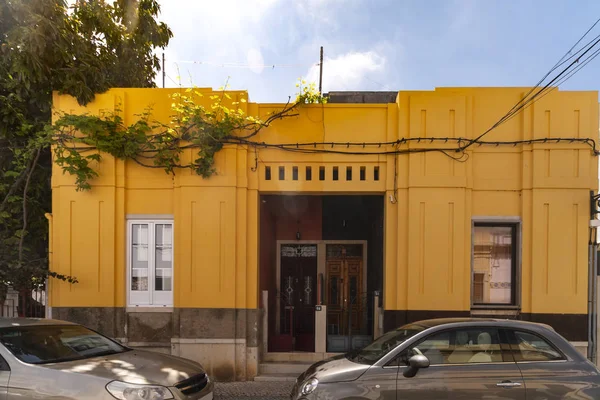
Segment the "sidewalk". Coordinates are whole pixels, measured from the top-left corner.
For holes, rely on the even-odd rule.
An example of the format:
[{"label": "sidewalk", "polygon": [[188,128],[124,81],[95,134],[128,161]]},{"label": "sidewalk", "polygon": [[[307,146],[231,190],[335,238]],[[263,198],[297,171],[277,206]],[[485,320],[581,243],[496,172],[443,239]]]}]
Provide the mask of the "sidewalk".
[{"label": "sidewalk", "polygon": [[214,392],[216,400],[288,400],[294,382],[258,382],[250,381],[246,382],[216,383]]}]

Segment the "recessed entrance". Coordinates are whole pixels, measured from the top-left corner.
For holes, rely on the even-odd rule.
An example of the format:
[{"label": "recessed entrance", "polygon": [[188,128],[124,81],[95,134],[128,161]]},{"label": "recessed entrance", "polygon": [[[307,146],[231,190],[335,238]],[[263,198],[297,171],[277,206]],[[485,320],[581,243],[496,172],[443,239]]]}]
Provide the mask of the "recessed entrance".
[{"label": "recessed entrance", "polygon": [[373,340],[374,306],[375,293],[381,293],[383,264],[383,196],[279,196],[265,195],[261,197],[260,236],[260,287],[267,314],[265,349],[268,353],[295,352],[339,353],[363,346]]}]

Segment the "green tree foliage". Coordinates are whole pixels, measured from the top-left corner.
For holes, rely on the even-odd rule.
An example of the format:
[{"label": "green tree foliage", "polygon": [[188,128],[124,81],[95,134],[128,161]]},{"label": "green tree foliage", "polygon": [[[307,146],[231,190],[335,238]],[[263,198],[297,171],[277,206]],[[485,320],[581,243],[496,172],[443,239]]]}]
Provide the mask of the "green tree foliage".
[{"label": "green tree foliage", "polygon": [[[172,35],[169,27],[157,20],[160,10],[158,0],[80,0],[69,6],[62,0],[0,0],[0,283],[21,286],[48,275],[48,225],[44,214],[51,211],[51,194],[50,183],[52,159],[50,149],[53,130],[50,125],[53,91],[74,96],[83,105],[93,100],[96,93],[101,93],[112,87],[152,87],[160,62],[153,50],[166,47]],[[73,277],[56,276],[71,281]]]},{"label": "green tree foliage", "polygon": [[[90,180],[98,176],[94,168],[105,153],[122,160],[129,160],[149,168],[159,168],[173,175],[177,169],[190,169],[204,178],[210,178],[215,172],[214,164],[216,153],[226,145],[243,145],[257,148],[261,145],[251,139],[276,120],[297,116],[297,108],[309,104],[325,104],[327,99],[316,90],[315,85],[301,80],[296,86],[300,89],[293,103],[289,102],[280,109],[267,115],[265,119],[245,114],[242,104],[247,101],[234,102],[224,86],[209,96],[210,107],[202,106],[204,94],[193,88],[183,89],[171,95],[171,119],[166,123],[150,120],[151,110],[147,109],[133,124],[127,126],[118,112],[100,116],[86,114],[82,115],[62,114],[55,123],[50,134],[54,145],[54,161],[67,173],[74,176],[78,191],[91,189]],[[194,157],[190,163],[183,163],[181,155],[185,149],[193,150]]]}]

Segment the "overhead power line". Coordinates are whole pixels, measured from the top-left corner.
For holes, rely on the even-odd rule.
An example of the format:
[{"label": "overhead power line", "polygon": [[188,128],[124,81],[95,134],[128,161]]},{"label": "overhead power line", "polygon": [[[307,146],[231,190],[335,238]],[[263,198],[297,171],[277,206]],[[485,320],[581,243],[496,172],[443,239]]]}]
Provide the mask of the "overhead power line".
[{"label": "overhead power line", "polygon": [[[546,95],[561,83],[566,81],[590,62],[598,55],[597,51],[593,53],[587,58],[582,61],[582,58],[594,48],[600,41],[600,35],[597,36],[576,52],[566,59],[565,59],[574,49],[600,21],[599,18],[585,33],[542,78],[531,90],[494,124],[475,139],[467,144],[459,148],[457,151],[463,151],[488,134],[499,126],[511,119],[518,113]],[[559,67],[573,59],[575,58],[571,63],[533,95],[531,95],[534,91],[540,87],[541,83]],[[580,65],[572,70],[570,69],[581,61]],[[551,87],[552,83],[557,86]]]},{"label": "overhead power line", "polygon": [[[564,76],[556,82],[556,85],[551,87],[544,91],[537,97],[534,100],[523,107],[523,111],[525,110],[536,102],[540,100],[550,93],[555,89],[562,84],[567,81],[579,71],[596,58],[600,53],[600,48],[597,50],[584,60],[580,62],[580,64],[568,74]],[[507,119],[503,122],[507,122],[513,118],[518,114],[514,113]]]}]

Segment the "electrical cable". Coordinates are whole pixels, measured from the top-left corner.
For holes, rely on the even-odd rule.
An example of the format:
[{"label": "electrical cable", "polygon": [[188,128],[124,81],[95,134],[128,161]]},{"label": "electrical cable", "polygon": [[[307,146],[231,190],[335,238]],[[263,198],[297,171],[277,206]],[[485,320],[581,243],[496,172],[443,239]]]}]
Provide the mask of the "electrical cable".
[{"label": "electrical cable", "polygon": [[527,99],[535,89],[539,87],[542,82],[555,70],[559,67],[563,65],[576,56],[585,49],[593,42],[600,38],[600,35],[598,35],[587,43],[580,49],[569,57],[570,58],[565,59],[566,56],[570,54],[573,50],[587,35],[600,20],[599,18],[574,45],[570,48],[552,68],[528,91],[526,95],[509,110],[505,115],[505,117],[509,114],[521,103],[527,100]]},{"label": "electrical cable", "polygon": [[533,91],[555,70],[559,67],[566,63],[570,60],[575,57],[592,43],[600,38],[600,35],[598,35],[583,46],[583,47],[566,59],[564,58],[568,55],[571,54],[574,49],[600,21],[599,18],[584,34],[561,58],[536,84],[535,86],[531,88],[527,94],[514,106],[506,113],[508,114],[517,106],[522,102],[526,100]]},{"label": "electrical cable", "polygon": [[[244,144],[252,146],[286,148],[298,148],[323,146],[331,146],[332,148],[336,146],[351,147],[372,147],[393,146],[405,144],[412,142],[419,142],[431,143],[443,141],[444,143],[453,142],[458,143],[471,141],[471,139],[460,137],[426,137],[404,138],[393,141],[381,142],[304,142],[271,144],[273,143],[259,142],[231,137],[229,144]],[[564,137],[546,138],[528,139],[512,141],[479,141],[478,144],[483,145],[492,145],[496,146],[503,145],[511,145],[545,143],[562,142],[579,143],[586,144],[592,148],[592,150],[596,150],[596,143],[594,139],[569,137]],[[389,154],[394,151],[382,151],[380,152],[360,152],[360,154]],[[437,148],[443,150],[454,150],[454,147]]]},{"label": "electrical cable", "polygon": [[[322,153],[352,155],[393,155],[438,152],[456,161],[463,162],[468,161],[469,155],[465,150],[474,144],[483,145],[513,145],[532,145],[538,143],[558,143],[562,141],[572,143],[580,143],[588,145],[596,156],[600,154],[594,139],[565,137],[557,138],[547,138],[513,141],[481,141],[483,137],[499,126],[515,117],[521,111],[532,105],[537,101],[544,97],[558,86],[568,80],[600,54],[600,48],[582,61],[582,58],[600,43],[600,35],[596,36],[574,54],[572,52],[600,21],[599,18],[584,34],[542,78],[533,88],[494,124],[475,139],[461,138],[403,138],[393,142],[347,143],[332,142],[310,143],[292,143],[276,144],[247,140],[247,138],[233,137],[227,140],[222,144],[229,144],[253,146],[255,150],[255,161],[259,160],[258,147],[273,148],[285,151],[309,154]],[[457,148],[450,147],[412,148],[399,149],[399,145],[407,145],[415,140],[418,144],[422,141],[432,143],[436,141],[453,142],[458,144]],[[371,151],[337,150],[333,148],[337,145],[344,146],[348,149],[352,146],[395,146],[393,150]],[[573,61],[532,96],[531,95],[552,72],[572,59]],[[212,63],[217,66],[246,67],[251,68],[256,66],[239,63]],[[290,67],[296,65],[290,64],[271,65],[265,64],[260,67]],[[212,64],[208,62],[189,61],[178,61],[199,64]],[[331,149],[316,147],[330,145]],[[449,152],[460,153],[457,157]],[[557,86],[550,86],[555,82]],[[572,69],[575,64],[579,65]],[[571,57],[566,58],[570,53]]]},{"label": "electrical cable", "polygon": [[[413,154],[418,153],[439,152],[457,161],[465,162],[468,157],[468,153],[462,151],[460,156],[455,156],[450,153],[456,151],[455,147],[439,148],[441,147],[421,148],[412,148],[398,149],[397,146],[416,141],[420,141],[432,143],[441,141],[448,142],[469,142],[472,140],[465,138],[449,138],[438,137],[434,138],[404,138],[398,141],[381,143],[373,142],[348,142],[344,143],[338,142],[321,142],[289,143],[276,144],[246,140],[230,139],[224,144],[240,144],[265,148],[269,148],[308,154],[329,154],[362,155],[368,156],[379,155]],[[600,155],[595,139],[585,138],[559,137],[557,138],[545,138],[511,141],[480,141],[476,143],[480,145],[505,146],[528,145],[554,143],[578,143],[587,145],[592,151],[594,155]],[[350,148],[350,147],[385,146],[396,146],[393,150],[370,151],[340,150],[334,149],[335,145]],[[332,148],[323,148],[327,146]]]},{"label": "electrical cable", "polygon": [[[555,89],[561,84],[567,81],[581,69],[596,58],[600,53],[600,48],[599,48],[581,64],[575,69],[566,76],[562,78],[557,83],[557,85],[550,88],[546,91],[541,96],[525,106],[523,109],[523,111],[536,102],[540,100]],[[514,114],[504,121],[507,122],[513,118],[517,114]]]},{"label": "electrical cable", "polygon": [[[561,62],[562,59],[567,55],[572,52],[573,46],[559,61],[540,81],[540,82],[529,91],[525,97],[518,102],[502,117],[493,125],[476,138],[460,148],[460,151],[463,151],[509,119],[515,114],[522,110],[527,104],[531,102],[562,76],[569,73],[570,68],[579,62],[581,58],[597,45],[600,41],[600,35],[599,35],[577,52],[566,60]],[[587,49],[549,82],[531,98],[527,99],[532,92],[559,66],[570,60],[582,51],[583,49]],[[598,22],[597,20],[592,26],[578,41],[575,46],[585,37]],[[588,45],[593,42],[591,46]]]},{"label": "electrical cable", "polygon": [[[551,71],[552,71],[562,64],[560,64],[566,56],[572,52],[575,48],[587,35],[600,21],[599,17],[594,23],[569,50],[555,65]],[[586,46],[582,47],[585,48]]]}]

